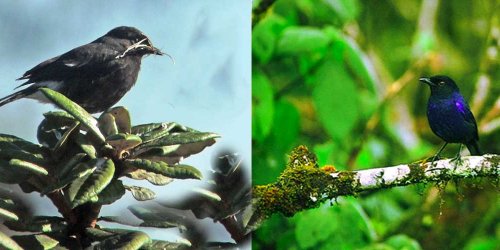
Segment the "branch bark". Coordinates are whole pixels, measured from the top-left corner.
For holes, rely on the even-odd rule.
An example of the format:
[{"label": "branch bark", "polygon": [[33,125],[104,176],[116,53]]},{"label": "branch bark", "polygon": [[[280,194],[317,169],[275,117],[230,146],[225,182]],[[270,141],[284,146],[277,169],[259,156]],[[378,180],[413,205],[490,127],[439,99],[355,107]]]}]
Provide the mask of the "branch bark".
[{"label": "branch bark", "polygon": [[356,195],[361,192],[386,189],[397,186],[405,186],[420,183],[442,183],[447,181],[483,177],[490,177],[498,181],[500,173],[500,155],[487,154],[489,155],[463,157],[459,162],[448,159],[431,162],[419,162],[387,167],[355,171],[336,171],[331,165],[320,169],[316,162],[316,156],[310,152],[305,146],[299,146],[292,152],[286,168],[275,183],[253,187],[253,212],[248,227],[254,229],[258,227],[262,221],[271,215],[278,212],[290,217],[296,213],[306,209],[318,207],[322,202],[334,199],[340,196]]}]

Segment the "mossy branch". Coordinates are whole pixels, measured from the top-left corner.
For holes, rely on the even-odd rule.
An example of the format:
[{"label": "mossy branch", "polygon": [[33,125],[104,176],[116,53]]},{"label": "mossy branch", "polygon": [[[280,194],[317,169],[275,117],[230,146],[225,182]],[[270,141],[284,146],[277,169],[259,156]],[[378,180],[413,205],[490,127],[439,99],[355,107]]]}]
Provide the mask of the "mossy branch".
[{"label": "mossy branch", "polygon": [[463,157],[460,162],[447,159],[433,162],[420,162],[387,167],[355,171],[337,171],[331,166],[320,168],[316,161],[316,156],[304,146],[299,146],[292,152],[286,168],[273,184],[255,186],[253,192],[253,213],[248,228],[255,228],[266,218],[275,213],[281,213],[289,217],[303,210],[317,207],[323,202],[335,199],[340,196],[356,195],[361,192],[386,189],[392,187],[423,183],[440,182],[481,177],[490,177],[498,180],[500,172],[500,155],[491,155]]}]

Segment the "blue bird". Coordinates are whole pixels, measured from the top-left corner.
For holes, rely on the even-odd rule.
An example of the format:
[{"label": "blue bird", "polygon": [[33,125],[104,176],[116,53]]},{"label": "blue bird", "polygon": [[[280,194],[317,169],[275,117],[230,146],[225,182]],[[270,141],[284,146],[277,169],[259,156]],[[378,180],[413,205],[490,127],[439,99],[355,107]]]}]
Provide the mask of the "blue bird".
[{"label": "blue bird", "polygon": [[[458,87],[450,77],[438,75],[430,77],[421,77],[419,81],[428,85],[432,91],[428,101],[427,112],[427,117],[431,130],[439,137],[445,141],[445,143],[434,157],[434,159],[439,158],[439,155],[448,143],[459,143],[461,150],[463,144],[465,144],[471,155],[482,155],[478,143],[479,140],[476,121],[470,109],[468,104],[460,92]],[[460,150],[454,159],[460,159]]]}]

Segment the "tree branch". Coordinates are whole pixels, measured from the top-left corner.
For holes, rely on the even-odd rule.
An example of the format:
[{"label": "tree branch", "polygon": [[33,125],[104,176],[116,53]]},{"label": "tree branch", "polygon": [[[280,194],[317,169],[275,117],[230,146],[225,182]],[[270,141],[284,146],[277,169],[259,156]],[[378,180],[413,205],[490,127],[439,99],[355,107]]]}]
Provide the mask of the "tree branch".
[{"label": "tree branch", "polygon": [[361,192],[386,189],[391,187],[434,182],[438,183],[452,180],[488,177],[498,179],[500,172],[500,155],[491,155],[463,157],[460,162],[447,159],[434,162],[420,162],[387,167],[355,171],[336,171],[331,165],[320,169],[316,162],[316,156],[310,152],[305,146],[298,146],[291,154],[286,168],[275,183],[253,187],[253,213],[248,227],[255,228],[266,218],[275,213],[281,213],[287,216],[292,216],[296,213],[306,209],[318,207],[322,202],[331,200],[341,196],[355,195]]}]

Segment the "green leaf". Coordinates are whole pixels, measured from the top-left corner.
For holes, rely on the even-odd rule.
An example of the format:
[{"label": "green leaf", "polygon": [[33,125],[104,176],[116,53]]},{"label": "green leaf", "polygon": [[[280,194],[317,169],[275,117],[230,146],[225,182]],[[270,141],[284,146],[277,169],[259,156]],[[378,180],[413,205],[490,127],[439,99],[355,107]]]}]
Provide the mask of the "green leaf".
[{"label": "green leaf", "polygon": [[125,189],[129,190],[132,194],[135,199],[139,201],[143,201],[155,199],[156,195],[153,191],[149,189],[144,187],[134,186],[125,186]]},{"label": "green leaf", "polygon": [[144,221],[141,226],[165,228],[174,225],[182,230],[186,228],[182,223],[184,221],[183,217],[177,214],[169,213],[168,211],[155,209],[151,209],[140,207],[132,206],[127,208],[138,218]]},{"label": "green leaf", "polygon": [[94,202],[103,205],[111,204],[118,200],[124,195],[126,191],[124,186],[121,180],[114,180],[109,184],[101,191],[97,197],[97,201]]},{"label": "green leaf", "polygon": [[300,127],[300,115],[297,109],[294,105],[289,102],[285,100],[281,100],[276,102],[274,115],[274,121],[273,128],[274,128],[271,132],[271,137],[272,143],[274,150],[284,154],[290,150],[294,147],[299,133]]},{"label": "green leaf", "polygon": [[0,199],[0,218],[2,218],[6,220],[12,220],[16,221],[19,220],[19,216],[16,214],[16,210],[18,210],[18,208],[14,202],[12,200],[8,199]]},{"label": "green leaf", "polygon": [[22,248],[27,249],[50,249],[56,247],[59,243],[58,241],[44,234],[36,234],[32,235],[23,235],[13,236],[12,239],[16,241]]},{"label": "green leaf", "polygon": [[119,152],[133,148],[142,143],[142,139],[139,136],[131,134],[126,134],[121,133],[117,134],[111,135],[106,138],[106,143],[110,144],[117,152]]},{"label": "green leaf", "polygon": [[121,234],[106,239],[99,243],[93,246],[93,249],[98,250],[103,249],[101,250],[116,249],[139,249],[145,244],[150,241],[150,237],[146,234],[142,232],[131,232],[127,233]]},{"label": "green leaf", "polygon": [[22,232],[41,232],[45,233],[56,232],[60,232],[64,231],[67,227],[66,223],[64,219],[60,217],[46,216],[37,216],[29,218],[24,218],[19,221],[9,221],[4,223],[9,229]]},{"label": "green leaf", "polygon": [[153,240],[141,246],[141,249],[146,250],[166,250],[185,249],[191,247],[191,244],[188,242],[172,242],[157,240]]},{"label": "green leaf", "polygon": [[38,175],[42,175],[44,176],[48,175],[48,171],[44,168],[33,163],[17,159],[12,159],[9,161],[9,165],[14,168],[19,168]]},{"label": "green leaf", "polygon": [[85,229],[86,234],[94,241],[101,241],[108,238],[112,237],[116,235],[116,233],[112,232],[108,232],[108,231],[96,228],[91,228],[89,227]]},{"label": "green leaf", "polygon": [[157,162],[144,159],[130,159],[124,161],[126,167],[131,168],[136,168],[141,169],[163,175],[169,177],[179,179],[201,179],[202,175],[200,171],[195,168],[191,166],[185,165],[179,165],[181,164],[170,166],[166,162],[157,161]]},{"label": "green leaf", "polygon": [[168,184],[172,182],[173,180],[172,178],[164,176],[164,175],[154,173],[145,171],[146,170],[139,169],[127,174],[127,177],[137,180],[143,180],[145,179],[154,185],[160,185],[160,186]]},{"label": "green leaf", "polygon": [[420,250],[422,249],[419,243],[414,239],[413,239],[406,235],[404,235],[398,234],[400,235],[395,235],[388,238],[385,242],[388,245],[394,248],[394,249],[415,250]]},{"label": "green leaf", "polygon": [[86,110],[79,106],[63,95],[53,90],[46,88],[40,88],[39,90],[50,100],[60,108],[66,111],[73,116],[85,126],[89,129],[90,133],[91,133],[100,141],[98,142],[104,143],[105,139],[99,130],[97,126],[97,122]]},{"label": "green leaf", "polygon": [[166,228],[171,228],[178,227],[181,232],[186,230],[186,227],[183,225],[177,222],[161,221],[156,220],[152,221],[146,221],[142,222],[139,226],[144,227]]},{"label": "green leaf", "polygon": [[9,163],[9,161],[3,160],[0,159],[0,182],[10,184],[18,184],[26,180],[28,173],[18,168],[12,168]]},{"label": "green leaf", "polygon": [[264,140],[270,132],[272,127],[273,122],[274,110],[274,95],[273,90],[269,81],[265,75],[259,72],[253,72],[252,79],[252,124],[252,138],[260,142]]},{"label": "green leaf", "polygon": [[11,148],[12,149],[23,150],[30,153],[37,154],[42,154],[43,152],[43,148],[39,145],[30,142],[15,136],[11,135],[4,134],[0,134],[0,149],[4,150],[5,149]]},{"label": "green leaf", "polygon": [[348,22],[355,21],[355,19],[359,16],[360,10],[360,5],[358,1],[359,0],[325,0],[325,1],[336,13],[344,22]]},{"label": "green leaf", "polygon": [[118,128],[116,123],[115,118],[112,114],[106,113],[104,113],[99,117],[98,122],[98,126],[100,130],[106,136],[113,135],[118,133]]},{"label": "green leaf", "polygon": [[134,126],[131,130],[132,134],[135,134],[141,137],[144,143],[155,140],[159,139],[164,136],[174,133],[193,132],[200,132],[193,129],[179,124],[174,122],[164,122],[162,123],[152,123]]},{"label": "green leaf", "polygon": [[253,28],[252,35],[252,52],[260,63],[266,64],[273,56],[279,35],[286,25],[286,20],[279,16],[273,13],[271,13],[263,19]]},{"label": "green leaf", "polygon": [[213,141],[211,140],[221,137],[217,134],[208,132],[184,132],[182,133],[174,133],[167,136],[163,136],[162,138],[142,144],[141,147],[159,147],[172,145],[185,144],[201,142],[206,141]]},{"label": "green leaf", "polygon": [[114,107],[105,112],[105,113],[110,114],[114,117],[115,122],[119,133],[126,133],[130,134],[131,132],[131,120],[129,112],[126,108],[122,106],[117,106],[119,107]]},{"label": "green leaf", "polygon": [[333,138],[342,141],[346,139],[354,128],[360,117],[359,103],[357,90],[355,81],[348,74],[343,67],[343,63],[333,60],[326,60],[324,64],[316,71],[312,95],[319,120],[327,132]]},{"label": "green leaf", "polygon": [[15,250],[23,250],[15,241],[8,236],[4,234],[4,233],[0,231],[0,249]]},{"label": "green leaf", "polygon": [[290,56],[297,56],[301,53],[307,52],[309,53],[321,50],[325,50],[330,42],[331,42],[331,38],[320,29],[312,27],[290,26],[282,31],[282,33],[277,47],[277,52],[280,54]]},{"label": "green leaf", "polygon": [[96,160],[86,163],[79,163],[72,169],[70,173],[69,173],[58,181],[56,183],[50,184],[42,191],[42,194],[46,194],[63,188],[70,184],[74,185],[75,188],[77,184],[79,185],[83,184],[83,180],[85,179],[96,170]]},{"label": "green leaf", "polygon": [[88,164],[91,166],[95,166],[96,170],[92,173],[75,181],[69,186],[68,195],[69,200],[71,203],[71,207],[74,208],[79,205],[83,204],[89,201],[95,201],[100,192],[105,189],[107,185],[111,182],[114,174],[115,168],[113,161],[109,159],[100,158],[92,161],[92,164]]}]

